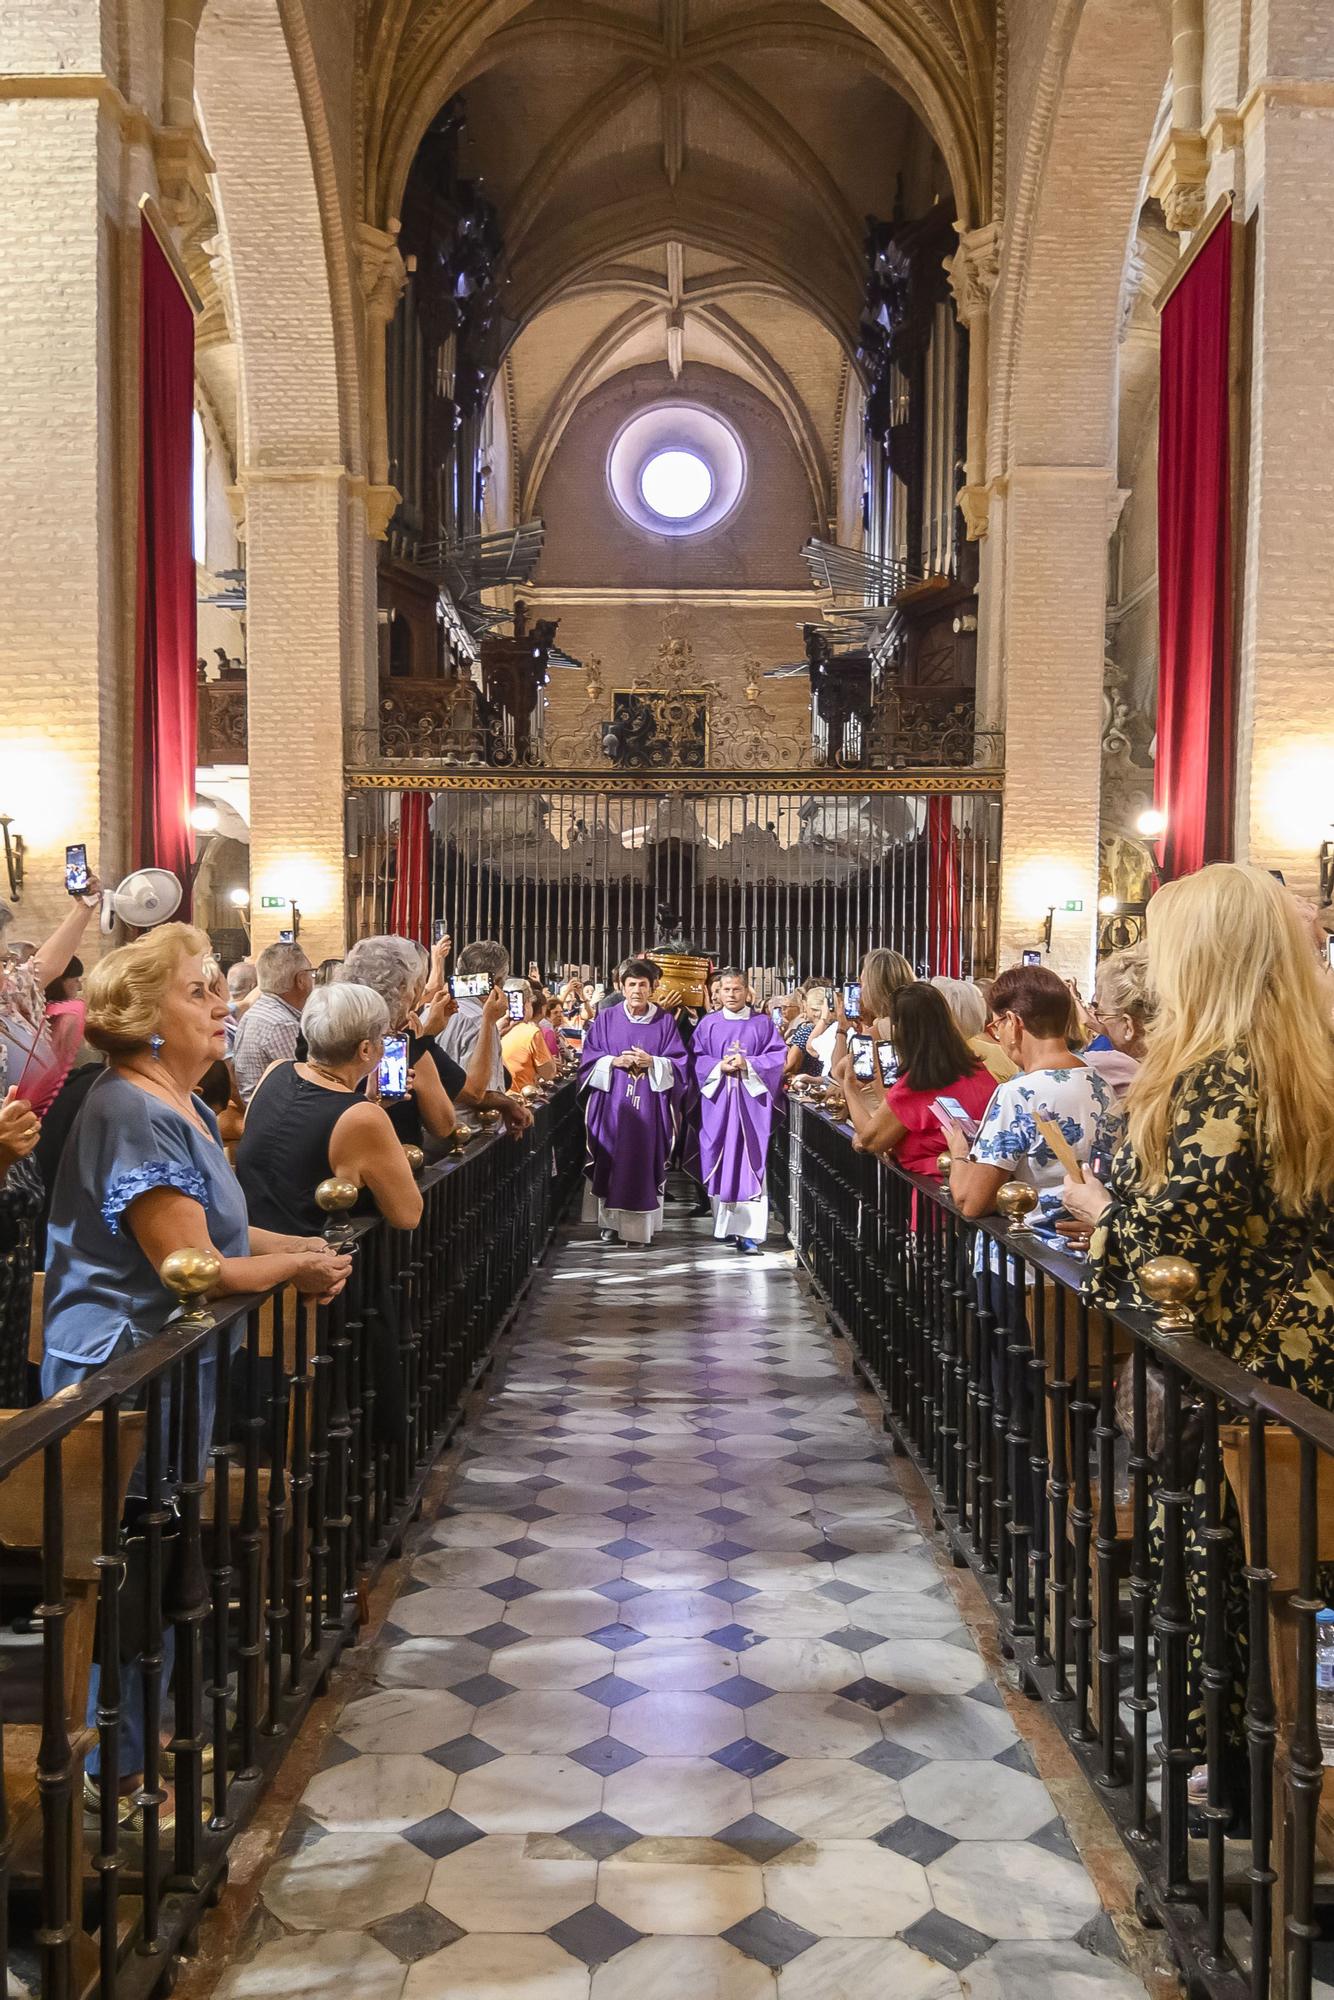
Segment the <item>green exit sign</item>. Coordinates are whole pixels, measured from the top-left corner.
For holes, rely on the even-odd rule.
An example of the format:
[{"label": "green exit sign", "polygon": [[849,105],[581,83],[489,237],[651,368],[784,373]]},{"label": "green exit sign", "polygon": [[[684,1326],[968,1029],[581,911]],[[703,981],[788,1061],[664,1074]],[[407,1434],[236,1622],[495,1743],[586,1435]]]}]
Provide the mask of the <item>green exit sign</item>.
[{"label": "green exit sign", "polygon": [[1084,906],[1081,898],[1074,900],[1068,900],[1062,905],[1063,911],[1073,913],[1078,912],[1082,912]]},{"label": "green exit sign", "polygon": [[262,896],[261,901],[261,909],[280,909],[286,907],[286,898],[274,896]]}]

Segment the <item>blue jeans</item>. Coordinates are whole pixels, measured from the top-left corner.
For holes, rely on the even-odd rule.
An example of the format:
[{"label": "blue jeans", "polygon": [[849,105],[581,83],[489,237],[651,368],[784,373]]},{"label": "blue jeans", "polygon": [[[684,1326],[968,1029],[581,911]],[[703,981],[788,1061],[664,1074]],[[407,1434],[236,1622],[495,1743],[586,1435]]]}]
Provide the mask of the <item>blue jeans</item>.
[{"label": "blue jeans", "polygon": [[[140,1658],[121,1663],[121,1682],[119,1759],[122,1777],[142,1772],[145,1759],[144,1674]],[[214,1350],[211,1344],[199,1352],[199,1475],[206,1465],[216,1416],[217,1382]],[[47,1354],[42,1363],[41,1386],[44,1399],[96,1372],[103,1362],[85,1364]],[[177,1475],[170,1463],[169,1444],[170,1398],[164,1392],[162,1458],[169,1488]],[[95,1663],[91,1671],[86,1718],[89,1727],[96,1727],[101,1668]],[[163,1637],[163,1685],[169,1685],[174,1665],[174,1631],[167,1625]],[[129,1493],[141,1497],[145,1494],[146,1462],[141,1458],[131,1478]],[[100,1747],[95,1747],[87,1758],[87,1770],[95,1778],[100,1774]],[[113,1359],[137,1344],[128,1334],[106,1359]]]}]

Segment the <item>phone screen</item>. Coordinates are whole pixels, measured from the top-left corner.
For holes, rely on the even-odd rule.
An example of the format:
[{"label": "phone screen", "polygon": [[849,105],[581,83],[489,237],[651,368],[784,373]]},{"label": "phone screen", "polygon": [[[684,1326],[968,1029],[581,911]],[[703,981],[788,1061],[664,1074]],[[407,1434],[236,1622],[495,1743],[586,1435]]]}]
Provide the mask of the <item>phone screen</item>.
[{"label": "phone screen", "polygon": [[1031,948],[1022,951],[1022,964],[1027,965],[1040,965],[1042,961],[1042,954],[1039,949]]},{"label": "phone screen", "polygon": [[442,918],[438,918],[433,921],[432,932],[433,943],[438,944],[449,934],[448,921]]},{"label": "phone screen", "polygon": [[934,1099],[931,1108],[944,1127],[951,1121],[961,1127],[969,1141],[975,1137],[978,1129],[975,1121],[956,1098],[942,1094]]},{"label": "phone screen", "polygon": [[1326,961],[1330,969],[1334,969],[1334,933],[1326,938]]},{"label": "phone screen", "polygon": [[296,941],[295,930],[288,928],[279,930],[279,942],[288,943],[292,943]]},{"label": "phone screen", "polygon": [[848,1048],[852,1061],[853,1074],[860,1081],[873,1081],[875,1076],[875,1052],[872,1038],[864,1035],[854,1035],[849,1038]]},{"label": "phone screen", "polygon": [[382,1057],[378,1067],[378,1089],[381,1100],[394,1100],[406,1097],[408,1090],[408,1046],[406,1037],[399,1035],[385,1036]]},{"label": "phone screen", "polygon": [[510,1021],[518,1023],[524,1019],[526,1003],[526,997],[522,992],[514,990],[507,990],[507,1001]]},{"label": "phone screen", "polygon": [[459,975],[453,982],[453,990],[457,998],[484,998],[492,989],[494,983],[490,974]]},{"label": "phone screen", "polygon": [[893,1045],[886,1041],[879,1041],[876,1050],[882,1083],[887,1088],[898,1079],[899,1067]]},{"label": "phone screen", "polygon": [[844,1008],[847,1015],[851,1018],[860,1018],[861,1012],[861,982],[846,982],[843,988]]},{"label": "phone screen", "polygon": [[86,893],[89,883],[86,843],[68,844],[65,851],[65,881],[67,893],[76,896]]}]

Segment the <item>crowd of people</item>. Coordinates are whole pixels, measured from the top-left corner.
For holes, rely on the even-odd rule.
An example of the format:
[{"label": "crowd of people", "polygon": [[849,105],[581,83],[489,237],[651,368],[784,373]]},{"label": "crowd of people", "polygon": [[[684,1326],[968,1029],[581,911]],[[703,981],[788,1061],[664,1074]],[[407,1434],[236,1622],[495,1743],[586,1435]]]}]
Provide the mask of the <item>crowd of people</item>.
[{"label": "crowd of people", "polygon": [[[650,1246],[674,1197],[744,1256],[760,1255],[768,1229],[766,1172],[773,1115],[785,1091],[824,1098],[857,1147],[940,1184],[966,1220],[990,1216],[1006,1183],[1022,1180],[1037,1194],[1036,1233],[1086,1258],[1088,1295],[1108,1310],[1141,1304],[1136,1273],[1151,1256],[1180,1253],[1199,1267],[1198,1330],[1246,1368],[1334,1406],[1334,1048],[1330,982],[1307,912],[1263,869],[1220,864],[1162,889],[1151,906],[1145,944],[1102,960],[1089,1002],[1044,964],[1010,966],[991,982],[922,977],[893,949],[873,949],[846,983],[823,977],[759,996],[746,969],[720,967],[704,995],[671,989],[651,955],[627,959],[605,990],[571,965],[547,981],[535,964],[516,976],[503,943],[477,939],[458,952],[386,934],[358,940],[344,958],[313,966],[297,942],[279,942],[223,972],[205,932],[175,921],[107,953],[85,974],[76,952],[99,897],[95,881],[43,945],[11,944],[12,913],[0,905],[0,1398],[10,1408],[55,1392],[162,1330],[176,1305],[157,1274],[168,1253],[190,1246],[217,1254],[217,1295],[253,1294],[287,1282],[314,1300],[333,1299],[349,1277],[349,1256],[326,1239],[315,1188],[330,1175],[357,1186],[359,1210],[411,1230],[423,1209],[414,1166],[451,1146],[460,1116],[485,1111],[515,1140],[532,1126],[532,1098],[577,1072],[588,1116],[587,1201],[607,1248]],[[390,1298],[365,1302],[377,1428],[392,1438],[407,1418]],[[41,1362],[30,1361],[33,1279],[40,1261]],[[201,1442],[209,1443],[215,1390],[201,1365]],[[123,1788],[137,1785],[132,1720]]]}]

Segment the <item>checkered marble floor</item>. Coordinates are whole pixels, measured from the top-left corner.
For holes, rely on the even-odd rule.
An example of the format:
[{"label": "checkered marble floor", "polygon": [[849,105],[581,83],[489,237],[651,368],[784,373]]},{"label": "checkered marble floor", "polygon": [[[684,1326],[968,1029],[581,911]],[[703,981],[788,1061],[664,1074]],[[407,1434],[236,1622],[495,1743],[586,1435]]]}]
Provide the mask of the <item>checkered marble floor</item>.
[{"label": "checkered marble floor", "polygon": [[1092,1885],[954,1606],[945,1581],[783,1252],[743,1261],[678,1211],[651,1251],[607,1248],[583,1234],[564,1244],[540,1284],[504,1374],[381,1636],[376,1692],[349,1705],[265,1885],[251,1955],[225,1974],[219,2000],[356,1994],[359,2000],[1067,2000],[1143,2000],[1143,1987],[1106,1951],[1113,1937]]}]

